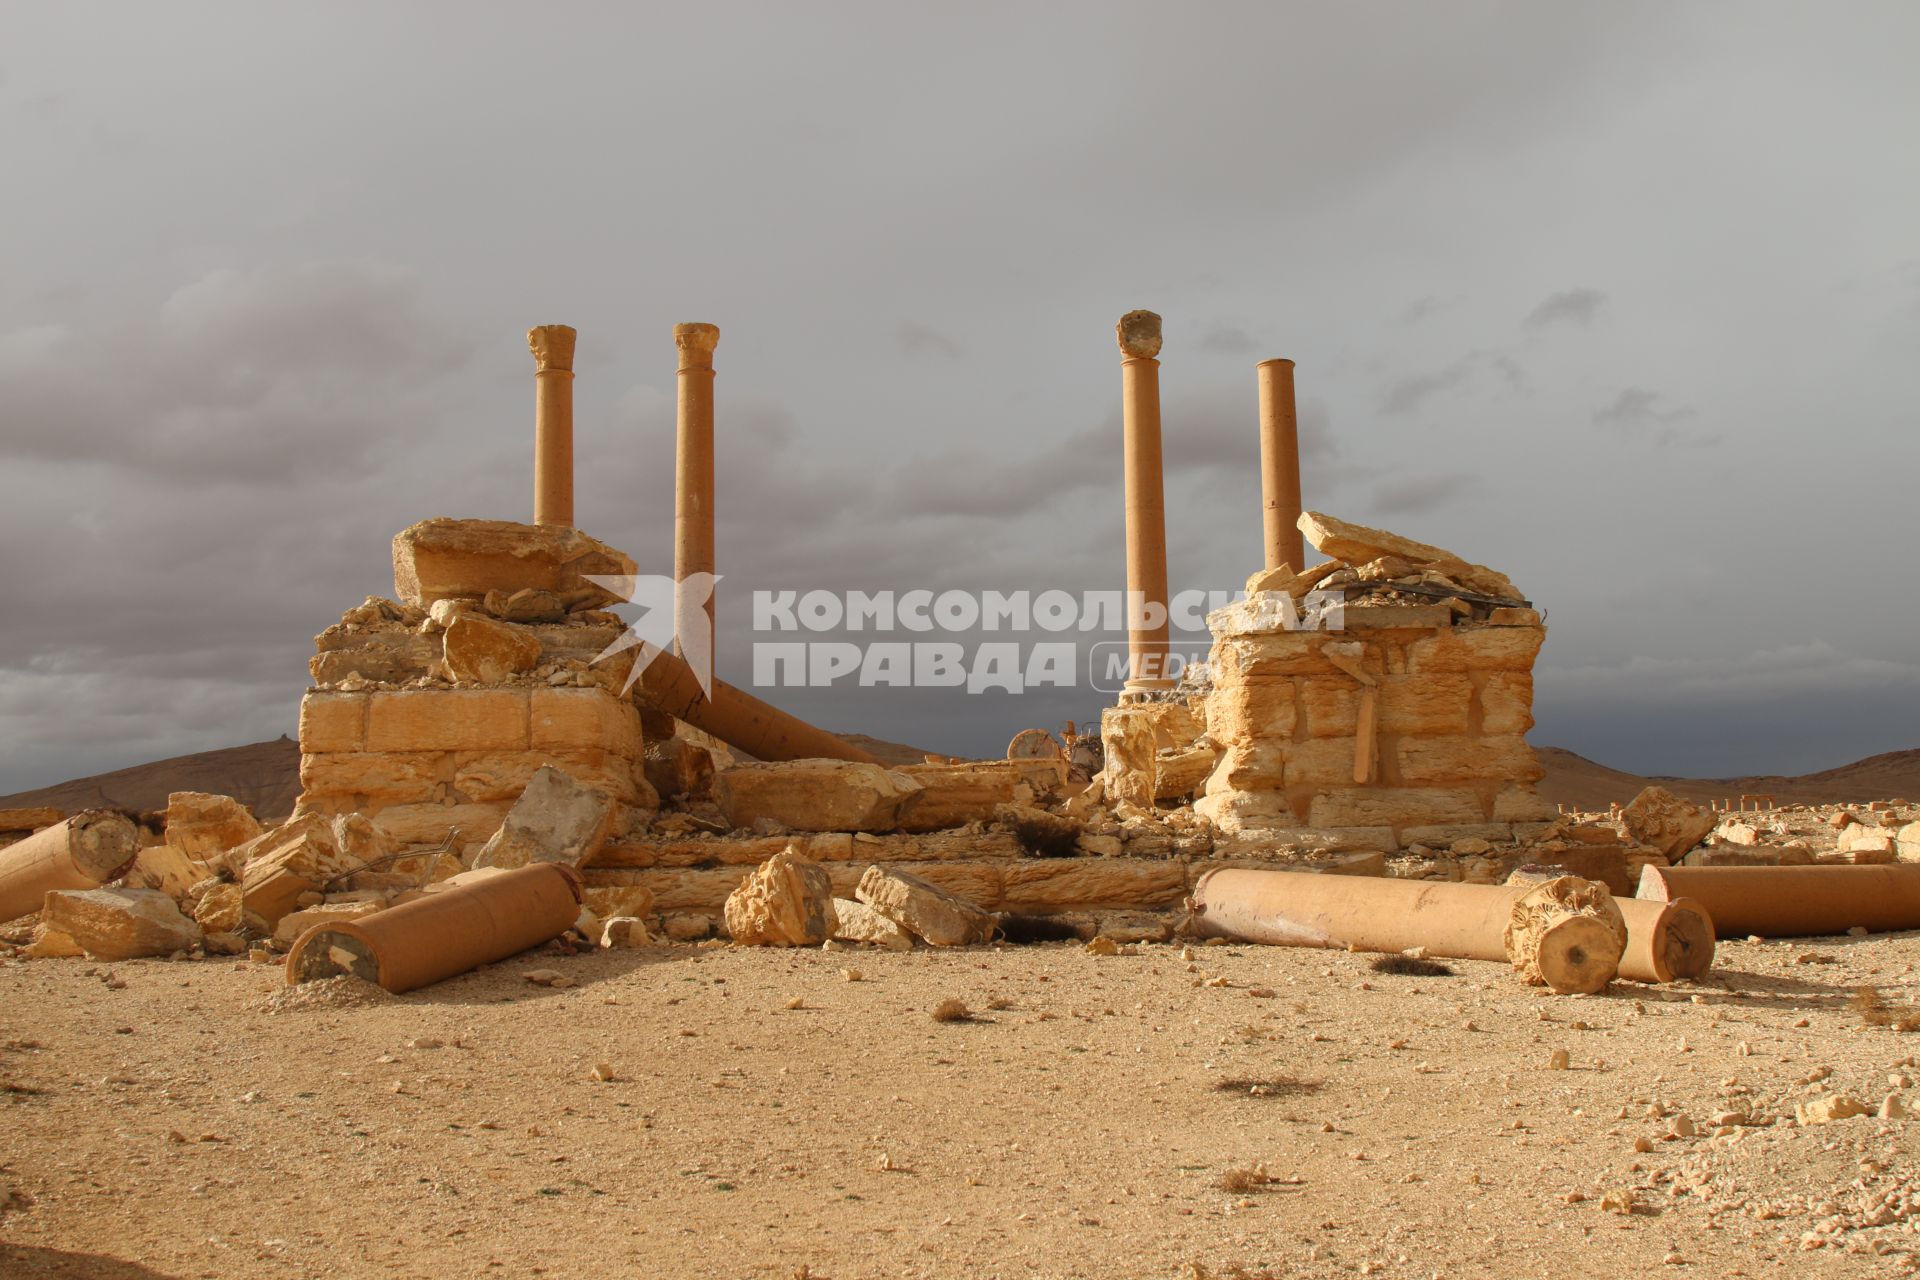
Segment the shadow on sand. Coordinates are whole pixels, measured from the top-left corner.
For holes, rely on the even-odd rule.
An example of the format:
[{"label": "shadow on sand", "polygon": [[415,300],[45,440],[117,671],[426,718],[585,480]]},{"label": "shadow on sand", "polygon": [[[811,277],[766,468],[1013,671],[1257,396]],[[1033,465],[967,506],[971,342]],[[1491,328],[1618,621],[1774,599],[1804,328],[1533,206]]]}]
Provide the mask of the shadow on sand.
[{"label": "shadow on sand", "polygon": [[41,1247],[12,1244],[0,1240],[0,1275],[12,1280],[154,1280],[178,1280],[174,1277],[140,1264],[102,1256]]}]

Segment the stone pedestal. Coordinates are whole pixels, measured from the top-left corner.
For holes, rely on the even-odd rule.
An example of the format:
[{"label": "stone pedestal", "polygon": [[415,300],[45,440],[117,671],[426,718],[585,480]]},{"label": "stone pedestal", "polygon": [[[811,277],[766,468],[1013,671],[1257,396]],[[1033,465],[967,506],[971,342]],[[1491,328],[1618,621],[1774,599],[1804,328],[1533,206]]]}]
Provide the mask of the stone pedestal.
[{"label": "stone pedestal", "polygon": [[1206,703],[1207,731],[1221,754],[1197,807],[1226,832],[1330,830],[1372,846],[1443,845],[1460,838],[1510,839],[1514,824],[1550,821],[1554,808],[1533,792],[1542,770],[1524,735],[1531,728],[1532,668],[1545,631],[1532,609],[1499,609],[1500,622],[1451,623],[1446,609],[1415,606],[1348,607],[1344,630],[1285,630],[1258,595],[1212,614],[1211,690]]}]

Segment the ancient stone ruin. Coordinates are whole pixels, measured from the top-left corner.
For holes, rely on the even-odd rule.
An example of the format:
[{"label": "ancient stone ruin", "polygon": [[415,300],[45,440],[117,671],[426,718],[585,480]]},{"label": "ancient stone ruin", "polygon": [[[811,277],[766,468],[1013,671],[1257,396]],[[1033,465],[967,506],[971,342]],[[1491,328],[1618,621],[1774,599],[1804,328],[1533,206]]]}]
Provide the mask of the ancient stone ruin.
[{"label": "ancient stone ruin", "polygon": [[[966,945],[997,937],[1167,938],[1180,928],[1327,945],[1454,948],[1449,954],[1498,957],[1556,990],[1595,989],[1618,973],[1658,982],[1705,967],[1713,925],[1663,880],[1632,902],[1640,877],[1722,845],[1752,846],[1758,832],[1651,790],[1623,812],[1593,819],[1559,814],[1533,792],[1542,770],[1526,740],[1544,617],[1505,575],[1444,549],[1302,508],[1291,361],[1258,365],[1264,564],[1236,601],[1211,613],[1209,661],[1179,674],[1170,668],[1156,315],[1133,311],[1120,321],[1129,593],[1128,680],[1093,737],[1021,727],[1002,759],[888,763],[715,677],[711,591],[679,602],[707,627],[668,652],[641,651],[613,610],[638,562],[574,526],[572,442],[573,330],[543,325],[528,334],[536,366],[534,521],[428,518],[392,539],[393,595],[356,603],[318,637],[299,717],[301,795],[291,821],[267,831],[225,797],[176,794],[158,832],[110,815],[35,814],[0,866],[0,902],[39,915],[35,954],[292,953],[295,979],[349,972],[386,985],[425,983],[564,933],[604,946],[725,936],[755,945]],[[685,594],[714,576],[714,326],[677,326],[680,400],[673,580]],[[1878,820],[1842,831],[1836,857],[1892,863],[1920,829]],[[1395,897],[1379,878],[1458,883],[1460,894]],[[1341,872],[1353,885],[1310,893],[1284,873]]]}]

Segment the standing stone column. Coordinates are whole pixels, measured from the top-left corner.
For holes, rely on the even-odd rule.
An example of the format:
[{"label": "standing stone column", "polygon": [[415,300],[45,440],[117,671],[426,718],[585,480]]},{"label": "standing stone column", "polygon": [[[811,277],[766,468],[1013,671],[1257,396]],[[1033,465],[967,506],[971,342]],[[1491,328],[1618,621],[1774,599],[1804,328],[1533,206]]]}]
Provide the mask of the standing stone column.
[{"label": "standing stone column", "polygon": [[[1124,314],[1117,326],[1117,340],[1124,357],[1122,363],[1124,476],[1129,607],[1129,676],[1121,696],[1136,699],[1153,691],[1172,688],[1175,682],[1168,678],[1169,632],[1160,404],[1157,355],[1161,348],[1161,317],[1146,310]],[[1144,614],[1158,610],[1157,626]],[[1144,603],[1144,612],[1135,612],[1135,603]]]},{"label": "standing stone column", "polygon": [[[684,618],[691,603],[682,601],[680,593],[691,574],[714,575],[715,566],[713,353],[719,338],[718,326],[702,323],[677,324],[673,332],[679,355],[676,472],[675,549],[676,618]],[[709,589],[703,602],[708,622],[704,670],[713,672],[714,623],[715,613],[713,595]],[[692,661],[684,640],[679,643],[682,658]]]},{"label": "standing stone column", "polygon": [[536,361],[536,439],[534,523],[571,526],[574,522],[573,483],[573,364],[577,336],[575,328],[564,325],[544,325],[528,330],[528,343]]},{"label": "standing stone column", "polygon": [[1285,564],[1297,574],[1304,569],[1304,546],[1298,523],[1302,508],[1301,484],[1292,359],[1277,358],[1260,362],[1256,368],[1258,380],[1265,568],[1270,570]]}]

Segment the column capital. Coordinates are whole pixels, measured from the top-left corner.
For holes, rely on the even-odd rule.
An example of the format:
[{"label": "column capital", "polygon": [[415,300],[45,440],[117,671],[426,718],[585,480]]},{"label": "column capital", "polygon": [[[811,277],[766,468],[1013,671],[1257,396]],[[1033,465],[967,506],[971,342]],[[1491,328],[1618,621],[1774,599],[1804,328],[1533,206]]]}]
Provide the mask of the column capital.
[{"label": "column capital", "polygon": [[555,324],[536,326],[528,331],[527,336],[529,347],[536,361],[537,372],[559,371],[572,372],[577,338],[577,331],[571,326]]},{"label": "column capital", "polygon": [[676,324],[674,328],[674,340],[679,352],[679,367],[681,371],[700,369],[711,370],[713,354],[720,336],[720,331],[717,325],[696,322]]},{"label": "column capital", "polygon": [[1116,326],[1116,338],[1123,355],[1129,359],[1151,359],[1157,357],[1162,347],[1162,321],[1158,314],[1144,310],[1134,310],[1123,315]]}]

